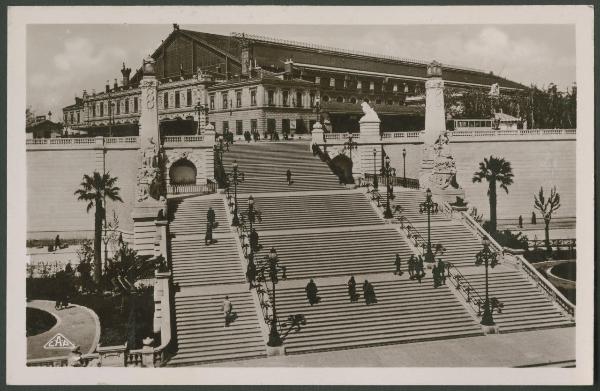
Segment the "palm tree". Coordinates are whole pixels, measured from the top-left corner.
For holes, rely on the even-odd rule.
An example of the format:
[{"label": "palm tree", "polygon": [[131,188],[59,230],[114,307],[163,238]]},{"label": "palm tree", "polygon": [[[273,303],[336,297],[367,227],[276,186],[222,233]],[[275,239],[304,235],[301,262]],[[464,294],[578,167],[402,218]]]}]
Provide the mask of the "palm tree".
[{"label": "palm tree", "polygon": [[102,224],[106,216],[103,204],[107,198],[113,201],[124,202],[119,195],[120,188],[115,185],[118,177],[111,177],[109,173],[100,174],[99,172],[95,171],[92,176],[85,174],[79,188],[74,193],[79,200],[88,202],[86,211],[89,212],[95,206],[94,235],[94,282],[99,283],[102,272],[101,251]]},{"label": "palm tree", "polygon": [[537,196],[534,194],[534,206],[541,214],[544,219],[545,227],[545,242],[548,254],[550,254],[552,250],[550,243],[549,234],[549,227],[552,216],[553,213],[560,208],[560,195],[556,192],[556,187],[552,187],[550,196],[546,199],[545,198],[543,190],[543,187],[541,187]]},{"label": "palm tree", "polygon": [[479,171],[474,173],[474,175],[472,179],[473,183],[480,182],[484,179],[488,182],[489,185],[487,194],[489,199],[490,207],[490,232],[495,234],[497,225],[497,218],[496,211],[497,199],[496,184],[500,183],[500,188],[504,189],[508,194],[508,186],[513,183],[513,176],[511,164],[503,158],[497,158],[490,155],[490,159],[484,158],[484,161],[479,163]]}]

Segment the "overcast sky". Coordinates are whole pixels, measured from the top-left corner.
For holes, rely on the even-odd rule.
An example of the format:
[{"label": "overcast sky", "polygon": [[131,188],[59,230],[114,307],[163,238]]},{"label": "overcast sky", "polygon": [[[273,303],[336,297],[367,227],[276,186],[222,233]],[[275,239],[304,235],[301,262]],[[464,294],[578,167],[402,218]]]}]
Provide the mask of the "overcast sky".
[{"label": "overcast sky", "polygon": [[[533,83],[543,87],[553,81],[563,91],[575,82],[575,30],[573,25],[419,25],[385,26],[225,25],[181,25],[180,28],[227,35],[231,32],[243,32],[343,48],[425,60],[465,66],[493,72],[509,79],[528,85]],[[52,111],[54,120],[62,119],[62,107],[74,103],[74,96],[81,96],[82,89],[102,91],[106,80],[121,79],[120,69],[123,62],[135,70],[141,65],[142,58],[155,50],[173,29],[172,25],[124,25],[30,25],[27,30],[27,103],[38,115]]]}]

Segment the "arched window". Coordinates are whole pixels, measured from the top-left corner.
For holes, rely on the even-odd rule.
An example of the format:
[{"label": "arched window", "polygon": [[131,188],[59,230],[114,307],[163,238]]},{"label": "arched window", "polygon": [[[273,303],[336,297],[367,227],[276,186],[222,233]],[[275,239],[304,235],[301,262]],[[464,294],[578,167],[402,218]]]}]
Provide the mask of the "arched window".
[{"label": "arched window", "polygon": [[171,185],[183,185],[196,184],[196,175],[197,171],[195,165],[190,161],[186,159],[180,159],[171,166],[169,170],[169,177]]},{"label": "arched window", "polygon": [[328,102],[329,100],[329,96],[325,95],[322,97],[322,101],[324,102]]},{"label": "arched window", "polygon": [[342,96],[338,96],[336,99],[336,101],[342,103],[344,102],[344,98]]},{"label": "arched window", "polygon": [[357,99],[355,97],[351,97],[350,99],[350,103],[355,104],[357,103]]}]

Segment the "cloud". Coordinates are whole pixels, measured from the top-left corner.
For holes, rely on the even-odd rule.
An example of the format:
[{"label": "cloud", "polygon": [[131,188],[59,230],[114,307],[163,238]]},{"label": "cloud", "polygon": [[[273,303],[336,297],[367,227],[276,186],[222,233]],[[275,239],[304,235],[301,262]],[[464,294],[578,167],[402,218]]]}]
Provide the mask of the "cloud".
[{"label": "cloud", "polygon": [[97,66],[101,66],[113,61],[125,58],[126,54],[124,50],[118,47],[110,46],[106,46],[96,50],[95,45],[88,39],[81,37],[67,39],[64,44],[64,50],[54,56],[54,64],[57,69],[61,71],[76,71],[84,69],[90,69]]}]

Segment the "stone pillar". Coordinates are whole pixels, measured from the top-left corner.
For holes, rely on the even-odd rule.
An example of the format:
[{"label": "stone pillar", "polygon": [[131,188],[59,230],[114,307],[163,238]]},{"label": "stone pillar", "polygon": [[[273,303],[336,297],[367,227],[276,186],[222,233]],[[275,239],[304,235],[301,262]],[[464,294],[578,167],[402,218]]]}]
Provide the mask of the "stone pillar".
[{"label": "stone pillar", "polygon": [[202,71],[198,70],[197,78],[199,82],[198,87],[198,104],[200,108],[199,112],[197,113],[198,117],[198,134],[204,134],[206,127],[209,123],[209,101],[207,87],[215,83],[214,82],[211,76],[207,74],[202,73]]},{"label": "stone pillar", "polygon": [[149,337],[146,338],[142,340],[143,344],[142,353],[142,367],[154,367],[154,348],[152,347],[153,339]]},{"label": "stone pillar", "polygon": [[140,142],[140,148],[144,150],[149,147],[153,147],[153,144],[160,144],[160,135],[159,131],[157,90],[158,86],[158,81],[154,73],[154,62],[151,58],[144,61],[144,73],[140,84],[141,94],[141,113],[139,122]]},{"label": "stone pillar", "polygon": [[380,161],[382,152],[380,130],[380,125],[381,121],[375,111],[364,101],[361,105],[365,115],[359,120],[360,130],[359,147],[358,151],[360,155],[359,164],[353,170],[354,173],[360,173],[360,176],[364,178],[365,173],[373,173],[373,149],[377,150],[375,161],[375,168],[377,172],[381,167]]},{"label": "stone pillar", "polygon": [[422,189],[430,189],[435,197],[440,201],[454,202],[458,196],[464,199],[464,190],[456,183],[456,165],[451,152],[449,144],[450,140],[446,130],[444,100],[444,83],[442,79],[442,68],[440,63],[434,61],[427,66],[426,97],[425,130],[422,137],[423,143],[423,155],[419,182]]},{"label": "stone pillar", "polygon": [[310,149],[312,152],[312,145],[315,144],[320,144],[325,143],[324,133],[323,128],[321,123],[317,121],[313,126],[311,133],[312,139],[310,145]]}]

